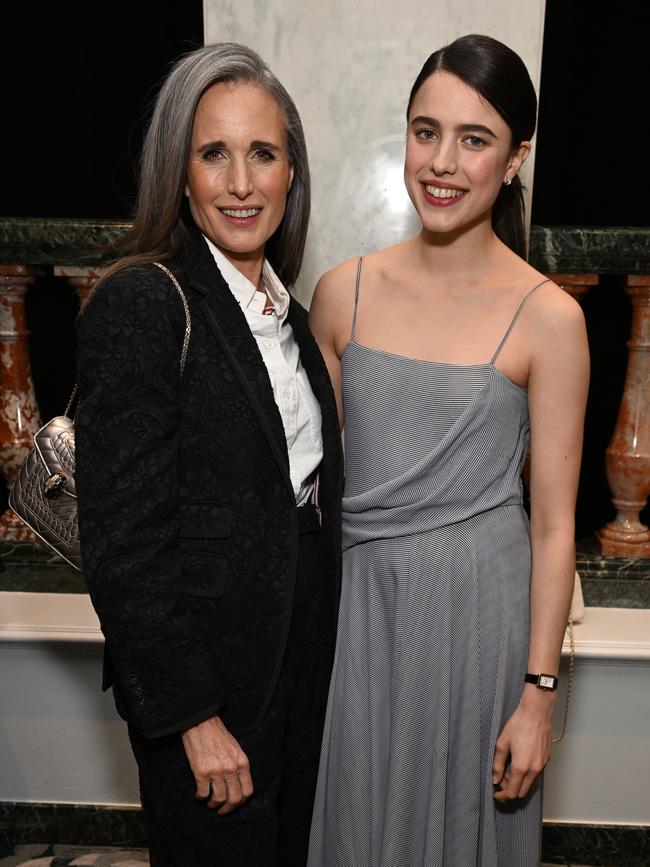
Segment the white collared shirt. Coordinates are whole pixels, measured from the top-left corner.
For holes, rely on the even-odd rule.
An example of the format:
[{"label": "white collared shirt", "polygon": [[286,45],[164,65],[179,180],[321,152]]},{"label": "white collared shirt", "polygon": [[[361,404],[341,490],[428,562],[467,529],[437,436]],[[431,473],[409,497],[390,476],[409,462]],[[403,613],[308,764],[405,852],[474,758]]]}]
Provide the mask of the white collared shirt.
[{"label": "white collared shirt", "polygon": [[299,349],[287,317],[290,299],[289,294],[265,258],[263,265],[262,281],[274,310],[269,314],[264,313],[268,297],[256,288],[224,255],[207,237],[206,242],[221,273],[242,310],[262,356],[272,385],[274,397],[282,418],[288,450],[290,476],[297,504],[302,505],[308,500],[313,488],[312,474],[321,462],[323,452],[321,430],[321,412],[300,359]]}]

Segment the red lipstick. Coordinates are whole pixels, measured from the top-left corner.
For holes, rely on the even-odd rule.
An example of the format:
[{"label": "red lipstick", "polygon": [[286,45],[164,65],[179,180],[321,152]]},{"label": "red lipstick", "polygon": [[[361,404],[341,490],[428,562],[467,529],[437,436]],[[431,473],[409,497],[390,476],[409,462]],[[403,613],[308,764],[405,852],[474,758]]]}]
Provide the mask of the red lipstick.
[{"label": "red lipstick", "polygon": [[[449,207],[457,203],[463,199],[467,191],[463,187],[446,182],[424,180],[421,184],[424,199],[429,204],[435,207]],[[450,195],[443,197],[433,196],[426,188],[427,186],[443,190],[449,190],[458,191],[459,195]]]}]

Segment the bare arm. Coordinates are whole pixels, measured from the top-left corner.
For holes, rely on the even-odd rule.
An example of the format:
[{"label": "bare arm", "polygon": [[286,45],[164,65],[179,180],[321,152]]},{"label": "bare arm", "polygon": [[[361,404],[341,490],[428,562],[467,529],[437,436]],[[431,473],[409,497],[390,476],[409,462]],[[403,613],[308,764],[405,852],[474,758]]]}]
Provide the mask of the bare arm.
[{"label": "bare arm", "polygon": [[350,339],[354,306],[354,284],[357,260],[350,260],[323,275],[318,282],[314,292],[309,312],[309,324],[325,361],[332,383],[336,399],[341,430],[344,424],[344,415],[341,384],[341,358]]},{"label": "bare arm", "polygon": [[[562,644],[571,598],[575,571],[574,516],[582,446],[584,415],[588,388],[589,360],[584,318],[578,305],[558,289],[547,294],[536,310],[534,347],[529,376],[529,409],[531,429],[530,487],[532,566],[531,589],[531,623],[528,662],[528,672],[558,675]],[[526,683],[517,709],[507,722],[497,742],[494,764],[494,779],[501,787],[494,797],[499,800],[525,796],[550,757],[552,734],[551,724],[557,693],[544,691]],[[506,772],[508,757],[511,765]]]}]

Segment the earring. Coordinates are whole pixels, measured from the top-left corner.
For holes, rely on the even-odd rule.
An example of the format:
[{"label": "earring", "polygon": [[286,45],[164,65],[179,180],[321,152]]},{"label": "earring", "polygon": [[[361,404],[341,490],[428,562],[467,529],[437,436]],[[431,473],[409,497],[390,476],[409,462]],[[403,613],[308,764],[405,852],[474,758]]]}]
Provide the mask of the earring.
[{"label": "earring", "polygon": [[510,175],[507,175],[504,182],[506,186],[512,185],[511,184],[513,179],[512,178]]}]

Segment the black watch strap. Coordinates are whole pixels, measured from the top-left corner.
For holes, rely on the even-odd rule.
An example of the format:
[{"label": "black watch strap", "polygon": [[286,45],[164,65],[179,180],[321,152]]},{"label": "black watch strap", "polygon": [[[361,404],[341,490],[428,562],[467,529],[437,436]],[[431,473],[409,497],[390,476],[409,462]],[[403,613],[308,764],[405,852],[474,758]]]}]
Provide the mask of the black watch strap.
[{"label": "black watch strap", "polygon": [[543,673],[538,674],[526,673],[524,679],[526,683],[530,683],[535,685],[540,689],[547,691],[552,691],[557,689],[558,683],[558,677]]}]

